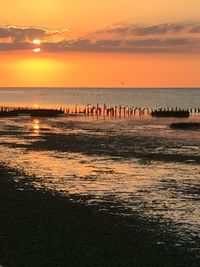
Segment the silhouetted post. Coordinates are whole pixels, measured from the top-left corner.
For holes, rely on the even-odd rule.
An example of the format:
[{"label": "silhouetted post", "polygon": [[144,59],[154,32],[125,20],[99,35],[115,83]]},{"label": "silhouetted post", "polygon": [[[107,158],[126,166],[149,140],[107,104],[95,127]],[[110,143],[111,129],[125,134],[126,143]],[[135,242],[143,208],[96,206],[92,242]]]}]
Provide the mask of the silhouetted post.
[{"label": "silhouetted post", "polygon": [[115,119],[117,116],[117,106],[115,106],[114,113]]},{"label": "silhouetted post", "polygon": [[106,111],[106,104],[104,104],[103,107],[103,117],[105,117]]},{"label": "silhouetted post", "polygon": [[141,108],[139,108],[139,117],[141,117]]},{"label": "silhouetted post", "polygon": [[77,105],[75,105],[75,113],[77,116]]},{"label": "silhouetted post", "polygon": [[96,110],[97,117],[99,114],[98,115],[99,110],[99,103],[97,103]]},{"label": "silhouetted post", "polygon": [[124,117],[126,117],[126,107],[123,108],[124,112],[122,113],[124,113]]},{"label": "silhouetted post", "polygon": [[90,108],[91,107],[87,106],[87,113],[88,117],[90,113]]},{"label": "silhouetted post", "polygon": [[119,118],[121,118],[121,112],[122,108],[120,104],[119,109]]}]

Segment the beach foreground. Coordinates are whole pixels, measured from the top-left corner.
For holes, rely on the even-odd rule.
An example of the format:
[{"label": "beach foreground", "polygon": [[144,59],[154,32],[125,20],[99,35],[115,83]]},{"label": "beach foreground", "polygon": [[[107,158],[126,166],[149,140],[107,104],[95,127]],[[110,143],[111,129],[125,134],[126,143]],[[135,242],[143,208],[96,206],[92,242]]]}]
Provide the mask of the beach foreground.
[{"label": "beach foreground", "polygon": [[[79,203],[74,203],[66,196],[64,197],[54,192],[41,189],[37,190],[32,187],[29,182],[31,178],[20,172],[1,164],[0,169],[0,237],[1,242],[0,251],[0,263],[5,267],[38,267],[53,266],[57,267],[72,266],[137,266],[198,266],[198,260],[187,246],[183,247],[176,246],[177,242],[176,236],[169,233],[158,224],[143,220],[135,215],[130,217],[122,217],[99,211],[94,207],[89,207]],[[24,176],[20,183],[15,183],[13,179]]]}]

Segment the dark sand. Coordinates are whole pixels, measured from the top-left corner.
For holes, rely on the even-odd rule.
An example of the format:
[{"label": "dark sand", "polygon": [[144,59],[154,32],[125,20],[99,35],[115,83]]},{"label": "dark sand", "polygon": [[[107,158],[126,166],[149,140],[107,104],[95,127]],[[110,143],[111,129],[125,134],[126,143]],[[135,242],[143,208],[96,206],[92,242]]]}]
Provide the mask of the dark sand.
[{"label": "dark sand", "polygon": [[[83,204],[74,203],[66,197],[59,196],[52,192],[43,190],[37,190],[31,187],[29,177],[24,176],[24,180],[19,185],[12,180],[23,174],[17,171],[0,165],[0,263],[5,267],[71,267],[75,266],[84,267],[100,267],[104,266],[109,267],[138,267],[154,267],[158,266],[175,267],[175,266],[186,267],[199,266],[198,261],[194,256],[187,246],[181,247],[176,246],[177,239],[175,235],[168,233],[166,229],[161,227],[156,223],[143,220],[136,216],[124,218],[104,212],[100,212],[94,207],[87,207]],[[24,187],[24,191],[19,189]]]},{"label": "dark sand", "polygon": [[[189,160],[193,160],[196,164],[200,163],[200,155],[180,154],[181,153],[176,154],[170,153],[165,151],[165,146],[170,147],[177,147],[181,148],[183,145],[198,146],[197,140],[190,140],[187,142],[184,138],[184,145],[182,140],[174,142],[174,139],[143,136],[136,136],[132,137],[125,135],[101,136],[75,133],[71,134],[51,133],[45,133],[38,137],[36,136],[34,140],[25,133],[24,134],[8,131],[6,135],[11,136],[16,135],[21,136],[28,142],[31,138],[31,142],[27,144],[10,143],[6,142],[0,144],[14,148],[21,148],[36,151],[55,151],[66,152],[81,153],[87,155],[93,155],[106,156],[125,158],[135,158],[149,161],[154,160],[164,162],[186,162]],[[155,152],[157,147],[163,147],[163,151]],[[1,133],[5,135],[4,131]]]},{"label": "dark sand", "polygon": [[200,128],[200,123],[196,122],[192,123],[191,122],[189,123],[173,123],[169,126],[173,129],[188,130],[199,130]]}]

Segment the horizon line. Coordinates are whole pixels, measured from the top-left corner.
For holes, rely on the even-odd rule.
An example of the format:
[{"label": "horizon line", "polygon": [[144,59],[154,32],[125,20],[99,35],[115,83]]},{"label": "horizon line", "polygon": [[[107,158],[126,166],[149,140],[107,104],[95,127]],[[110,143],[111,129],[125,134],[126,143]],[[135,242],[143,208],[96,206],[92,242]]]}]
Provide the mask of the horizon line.
[{"label": "horizon line", "polygon": [[123,87],[117,86],[118,87],[112,86],[0,86],[0,90],[3,89],[15,89],[19,88],[28,89],[65,89],[200,89],[200,85],[199,87],[189,86],[182,86],[184,87],[178,86],[179,87],[173,86],[175,87],[171,86],[151,87],[153,86],[147,87],[136,87],[126,86],[128,87],[122,86]]}]

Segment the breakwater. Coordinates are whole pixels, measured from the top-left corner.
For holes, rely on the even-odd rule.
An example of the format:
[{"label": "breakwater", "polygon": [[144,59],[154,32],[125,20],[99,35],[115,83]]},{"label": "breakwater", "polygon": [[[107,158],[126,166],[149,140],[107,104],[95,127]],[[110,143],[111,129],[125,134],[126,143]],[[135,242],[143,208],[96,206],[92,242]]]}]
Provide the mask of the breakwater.
[{"label": "breakwater", "polygon": [[199,116],[200,114],[200,108],[189,108],[185,110],[181,109],[177,107],[175,109],[171,108],[161,108],[155,109],[146,107],[144,108],[140,107],[118,106],[107,106],[105,103],[102,107],[98,104],[95,106],[88,105],[84,106],[76,106],[78,105],[67,107],[61,107],[56,109],[50,108],[46,109],[37,107],[38,108],[30,107],[12,107],[0,106],[0,116],[2,117],[26,115],[29,115],[33,117],[42,117],[42,116],[46,117],[72,115],[79,115],[103,117],[129,117],[140,116],[138,117],[144,116],[167,117],[189,117],[190,115]]}]

